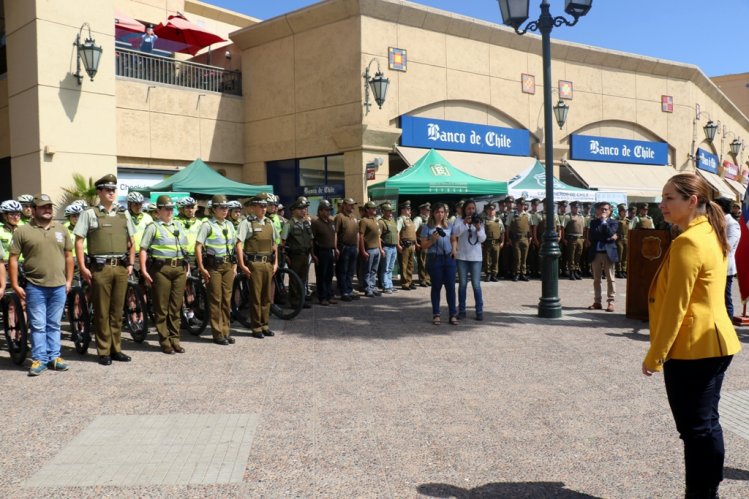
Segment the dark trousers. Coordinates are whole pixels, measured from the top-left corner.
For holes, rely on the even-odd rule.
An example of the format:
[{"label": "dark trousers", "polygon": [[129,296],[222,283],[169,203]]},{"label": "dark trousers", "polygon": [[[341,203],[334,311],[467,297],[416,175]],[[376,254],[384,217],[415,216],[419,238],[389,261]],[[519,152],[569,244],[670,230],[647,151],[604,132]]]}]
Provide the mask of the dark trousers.
[{"label": "dark trousers", "polygon": [[336,270],[338,285],[338,289],[341,296],[351,296],[353,291],[353,277],[356,270],[358,250],[356,246],[352,245],[341,245],[340,250],[339,259],[336,266]]},{"label": "dark trousers", "polygon": [[731,276],[727,276],[725,292],[725,300],[726,308],[729,316],[732,320],[734,316],[734,309],[732,301],[732,284],[734,276],[730,275]]},{"label": "dark trousers", "polygon": [[426,267],[431,279],[431,293],[432,311],[433,315],[440,315],[440,298],[442,286],[445,288],[445,294],[448,306],[448,310],[451,317],[457,316],[456,295],[455,291],[456,271],[456,261],[449,255],[441,255],[429,254],[427,257]]},{"label": "dark trousers", "polygon": [[318,260],[315,266],[317,287],[316,292],[319,301],[328,300],[333,298],[332,284],[335,258],[333,249],[315,248],[316,256]]},{"label": "dark trousers", "polygon": [[694,360],[684,360],[670,359],[664,365],[664,379],[669,402],[679,435],[684,443],[685,476],[687,489],[695,491],[717,487],[723,478],[723,468],[725,451],[722,430],[719,420],[718,408],[721,388],[725,373],[733,356],[720,357]]}]

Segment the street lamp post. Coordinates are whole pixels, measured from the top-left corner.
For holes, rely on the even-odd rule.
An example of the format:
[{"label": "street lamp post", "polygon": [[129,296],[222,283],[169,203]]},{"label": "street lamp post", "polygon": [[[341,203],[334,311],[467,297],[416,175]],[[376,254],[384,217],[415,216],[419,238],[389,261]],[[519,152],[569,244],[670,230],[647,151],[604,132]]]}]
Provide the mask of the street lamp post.
[{"label": "street lamp post", "polygon": [[[562,16],[552,17],[548,0],[542,0],[540,17],[535,21],[530,22],[521,31],[520,27],[528,18],[529,0],[498,0],[504,24],[513,27],[517,34],[522,35],[529,31],[541,32],[542,42],[544,96],[544,127],[546,182],[546,198],[545,202],[546,230],[539,253],[542,258],[542,293],[538,308],[538,316],[544,318],[561,318],[561,303],[558,293],[559,264],[558,260],[561,254],[553,222],[554,216],[554,190],[552,108],[551,49],[550,34],[553,28],[565,25],[574,26],[582,16],[586,15],[592,5],[592,0],[565,0],[565,12],[573,17],[572,22]],[[562,106],[564,118],[566,117],[567,106]],[[558,119],[562,113],[556,112]],[[560,120],[560,128],[564,123]]]}]

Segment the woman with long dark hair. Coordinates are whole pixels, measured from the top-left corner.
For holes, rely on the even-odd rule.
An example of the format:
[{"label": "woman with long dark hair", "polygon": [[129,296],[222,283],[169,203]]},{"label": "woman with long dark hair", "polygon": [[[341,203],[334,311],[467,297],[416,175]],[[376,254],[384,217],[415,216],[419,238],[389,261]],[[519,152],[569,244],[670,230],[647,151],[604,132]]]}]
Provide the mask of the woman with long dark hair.
[{"label": "woman with long dark hair", "polygon": [[456,270],[456,263],[455,258],[458,244],[451,241],[451,228],[447,222],[446,207],[445,203],[436,203],[433,207],[427,223],[421,230],[421,245],[422,251],[427,251],[426,267],[431,280],[431,297],[433,317],[433,324],[439,325],[441,321],[440,316],[440,299],[441,289],[444,285],[450,317],[450,324],[458,325],[455,290]]},{"label": "woman with long dark hair", "polygon": [[718,410],[722,382],[733,355],[741,350],[737,335],[725,308],[724,297],[729,249],[724,216],[720,207],[709,199],[710,187],[702,178],[693,173],[675,175],[664,185],[660,207],[666,221],[679,230],[651,284],[649,292],[650,348],[642,364],[642,372],[647,376],[662,370],[668,399],[679,435],[684,444],[686,498],[714,498],[723,479],[724,445]]}]

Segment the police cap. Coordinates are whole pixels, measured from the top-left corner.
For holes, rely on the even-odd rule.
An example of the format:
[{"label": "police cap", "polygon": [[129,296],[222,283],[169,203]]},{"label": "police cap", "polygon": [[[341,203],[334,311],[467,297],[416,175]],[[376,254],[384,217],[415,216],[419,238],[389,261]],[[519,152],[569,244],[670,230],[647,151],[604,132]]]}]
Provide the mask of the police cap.
[{"label": "police cap", "polygon": [[534,198],[530,200],[531,204],[537,204],[541,202],[541,200],[537,198]]},{"label": "police cap", "polygon": [[523,204],[525,203],[525,199],[522,197],[520,197],[515,200],[515,204]]},{"label": "police cap", "polygon": [[577,201],[573,201],[568,205],[571,207],[576,207],[580,205],[581,204]]},{"label": "police cap", "polygon": [[640,202],[636,204],[637,209],[646,209],[648,208],[648,204],[644,202]]},{"label": "police cap", "polygon": [[349,197],[350,198],[346,198],[343,200],[343,204],[351,205],[355,205],[357,204],[355,200],[354,199]]},{"label": "police cap", "polygon": [[391,203],[389,202],[385,202],[380,205],[380,209],[383,211],[393,211],[393,208]]},{"label": "police cap", "polygon": [[222,195],[218,194],[220,195],[214,195],[211,200],[211,206],[212,208],[223,207],[228,207],[228,201],[226,195]]},{"label": "police cap", "polygon": [[250,204],[265,205],[267,205],[269,197],[269,193],[262,192],[249,199]]},{"label": "police cap", "polygon": [[52,199],[46,194],[39,193],[41,194],[37,194],[33,197],[32,206],[37,207],[48,206],[53,205]]},{"label": "police cap", "polygon": [[159,195],[156,201],[156,206],[159,208],[173,208],[174,204],[171,197],[167,195]]},{"label": "police cap", "polygon": [[318,211],[321,210],[331,210],[332,208],[330,201],[326,200],[321,200],[319,203],[318,207]]},{"label": "police cap", "polygon": [[425,209],[430,210],[431,208],[431,204],[428,202],[419,205],[419,209]]},{"label": "police cap", "polygon": [[409,209],[411,208],[411,204],[410,200],[405,200],[407,201],[402,202],[399,204],[399,208],[404,209],[408,208]]},{"label": "police cap", "polygon": [[107,188],[112,189],[117,188],[117,179],[115,175],[111,174],[107,174],[95,182],[96,189]]},{"label": "police cap", "polygon": [[373,201],[368,201],[368,202],[364,204],[364,208],[367,209],[376,209],[377,207],[376,203]]},{"label": "police cap", "polygon": [[490,209],[494,209],[496,208],[496,204],[493,202],[489,202],[484,205],[484,209],[486,210]]}]

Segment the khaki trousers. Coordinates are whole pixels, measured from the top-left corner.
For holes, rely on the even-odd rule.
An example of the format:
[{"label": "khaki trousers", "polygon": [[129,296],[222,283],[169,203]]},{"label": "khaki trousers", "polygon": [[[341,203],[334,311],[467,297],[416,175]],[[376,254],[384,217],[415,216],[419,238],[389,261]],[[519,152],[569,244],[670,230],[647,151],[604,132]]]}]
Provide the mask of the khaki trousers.
[{"label": "khaki trousers", "polygon": [[619,260],[616,264],[616,271],[623,272],[627,272],[627,261],[628,241],[625,239],[621,239],[616,241],[617,247],[617,251]]},{"label": "khaki trousers", "polygon": [[272,290],[271,286],[273,274],[273,264],[260,262],[249,262],[249,267],[251,271],[249,307],[250,321],[251,328],[253,333],[269,331],[269,322],[270,308],[272,301]]},{"label": "khaki trousers", "polygon": [[526,265],[529,247],[529,240],[526,236],[512,241],[513,245],[512,250],[513,248],[514,275],[527,274]]},{"label": "khaki trousers", "polygon": [[231,314],[231,299],[234,277],[234,268],[232,263],[223,263],[214,268],[206,267],[210,275],[210,279],[206,286],[208,297],[210,322],[213,338],[216,339],[228,338],[230,336]]},{"label": "khaki trousers", "polygon": [[420,283],[427,285],[431,285],[430,277],[428,273],[426,265],[427,255],[427,250],[421,250],[417,252],[418,260],[418,272]]},{"label": "khaki trousers", "polygon": [[94,323],[98,355],[107,356],[121,351],[121,332],[124,309],[124,303],[128,282],[128,272],[126,268],[121,266],[105,266],[102,270],[93,272],[92,283],[92,296],[94,311]]},{"label": "khaki trousers", "polygon": [[150,272],[153,279],[153,309],[155,321],[155,326],[159,335],[159,341],[162,348],[169,347],[176,348],[180,346],[180,332],[182,312],[186,282],[186,272],[183,266],[173,267],[165,265],[155,272]]},{"label": "khaki trousers", "polygon": [[500,245],[499,240],[495,240],[483,243],[482,250],[485,269],[484,270],[487,275],[498,275],[500,270]]},{"label": "khaki trousers", "polygon": [[401,287],[406,288],[410,287],[413,279],[414,261],[415,245],[412,244],[408,247],[403,247],[399,256],[400,260],[399,261],[401,277]]},{"label": "khaki trousers", "polygon": [[602,273],[606,276],[607,286],[607,303],[614,303],[616,292],[614,270],[614,263],[610,261],[606,253],[597,252],[592,262],[594,293],[594,302],[598,304],[602,304],[602,298],[601,281]]},{"label": "khaki trousers", "polygon": [[584,246],[584,241],[581,237],[576,239],[568,238],[566,240],[566,249],[565,258],[567,266],[567,270],[571,272],[573,271],[578,272],[580,271],[580,263]]}]

